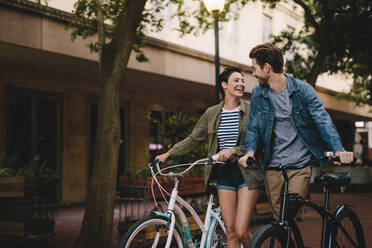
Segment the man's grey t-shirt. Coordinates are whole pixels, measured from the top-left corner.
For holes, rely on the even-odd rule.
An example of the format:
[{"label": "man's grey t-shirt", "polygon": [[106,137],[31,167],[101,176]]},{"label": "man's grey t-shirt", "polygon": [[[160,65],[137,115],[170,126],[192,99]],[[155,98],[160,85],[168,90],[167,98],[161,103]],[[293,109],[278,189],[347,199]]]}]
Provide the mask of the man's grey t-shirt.
[{"label": "man's grey t-shirt", "polygon": [[269,166],[290,165],[300,165],[310,161],[312,157],[311,153],[306,146],[302,140],[299,136],[294,126],[293,122],[291,122],[292,105],[287,88],[279,92],[270,91],[270,98],[274,111],[275,118],[274,122],[272,138],[272,157]]}]

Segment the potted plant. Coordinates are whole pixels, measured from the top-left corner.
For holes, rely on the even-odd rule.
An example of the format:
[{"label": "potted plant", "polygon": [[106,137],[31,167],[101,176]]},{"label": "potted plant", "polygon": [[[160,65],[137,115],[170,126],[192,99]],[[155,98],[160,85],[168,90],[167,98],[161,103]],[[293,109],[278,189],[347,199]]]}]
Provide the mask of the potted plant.
[{"label": "potted plant", "polygon": [[[185,138],[192,130],[195,125],[198,118],[194,117],[189,117],[180,110],[176,110],[174,114],[169,114],[164,120],[164,125],[157,125],[158,131],[161,135],[161,142],[164,148],[158,152],[161,153],[167,150],[170,149],[172,145]],[[146,166],[141,166],[140,169],[135,172],[134,176],[121,176],[119,184],[122,189],[133,187],[143,187],[147,190],[146,199],[152,199],[151,184],[152,179],[149,168]],[[204,187],[203,170],[203,166],[197,166],[185,176],[180,179],[182,181],[180,185],[179,192],[180,195],[190,195],[203,193]],[[196,150],[177,158],[172,158],[166,163],[170,165],[188,163],[195,161],[206,156],[208,147],[206,143],[194,149]],[[169,193],[172,190],[173,184],[169,178],[158,177],[158,180]],[[160,192],[155,184],[154,188],[155,198],[161,198]],[[159,120],[153,120],[149,116],[149,121],[156,122]],[[121,195],[126,194],[123,191]]]},{"label": "potted plant", "polygon": [[38,154],[31,159],[26,163],[20,166],[21,154],[17,154],[9,160],[3,156],[2,162],[0,168],[0,197],[11,198],[19,198],[30,197],[36,194],[46,195],[50,195],[50,193],[55,192],[57,186],[58,178],[57,174],[51,169],[46,166],[46,161],[42,159]]},{"label": "potted plant", "polygon": [[0,235],[23,237],[39,235],[52,234],[54,227],[54,216],[51,208],[50,203],[54,198],[56,190],[58,178],[55,172],[46,166],[46,161],[39,156],[35,156],[27,162],[22,165],[19,153],[10,159],[4,156],[1,160],[0,177]]}]

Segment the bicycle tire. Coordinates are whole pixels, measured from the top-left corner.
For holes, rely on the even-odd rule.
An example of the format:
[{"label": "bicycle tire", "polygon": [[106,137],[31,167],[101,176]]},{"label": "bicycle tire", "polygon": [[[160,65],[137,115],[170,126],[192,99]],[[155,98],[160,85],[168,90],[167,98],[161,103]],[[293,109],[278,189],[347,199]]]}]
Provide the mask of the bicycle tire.
[{"label": "bicycle tire", "polygon": [[210,243],[210,247],[213,248],[226,248],[227,246],[227,241],[226,234],[220,224],[221,223],[216,222],[213,228],[213,231]]},{"label": "bicycle tire", "polygon": [[330,247],[335,248],[340,248],[338,247],[347,248],[351,247],[356,248],[365,248],[366,246],[363,230],[359,219],[357,215],[353,210],[349,208],[345,208],[337,217],[337,222],[333,231],[330,238],[331,242]]},{"label": "bicycle tire", "polygon": [[[270,224],[267,224],[256,231],[248,245],[248,248],[264,248],[268,247],[273,248],[285,248],[287,240],[286,241],[287,233],[285,230],[278,226]],[[290,247],[294,247],[293,242],[291,239],[291,243]]]},{"label": "bicycle tire", "polygon": [[[142,248],[153,247],[156,235],[160,235],[159,239],[155,247],[164,247],[166,243],[168,235],[166,230],[168,222],[168,218],[163,216],[158,216],[150,215],[139,220],[129,229],[122,239],[120,243],[120,248]],[[170,248],[179,248],[184,247],[184,243],[182,237],[182,233],[177,225],[175,225],[172,242],[171,243]]]}]

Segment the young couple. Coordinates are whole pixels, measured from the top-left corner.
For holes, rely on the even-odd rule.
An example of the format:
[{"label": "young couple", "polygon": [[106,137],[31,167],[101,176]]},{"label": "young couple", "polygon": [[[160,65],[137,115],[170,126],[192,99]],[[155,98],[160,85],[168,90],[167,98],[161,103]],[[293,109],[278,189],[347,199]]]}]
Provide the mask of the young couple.
[{"label": "young couple", "polygon": [[[286,165],[300,165],[316,157],[322,156],[325,151],[334,151],[339,155],[342,163],[348,163],[352,161],[353,153],[345,151],[342,145],[338,134],[323,104],[312,87],[308,84],[283,73],[283,55],[279,48],[271,44],[262,44],[253,48],[248,56],[252,59],[253,75],[258,79],[259,85],[253,89],[249,103],[241,99],[244,91],[244,79],[239,68],[231,67],[227,68],[219,75],[218,86],[224,100],[219,104],[208,108],[198,121],[192,132],[188,137],[174,145],[169,151],[156,157],[164,163],[168,158],[182,155],[192,150],[207,139],[209,144],[208,157],[218,153],[218,160],[227,163],[213,167],[213,176],[217,181],[218,199],[227,233],[227,247],[232,248],[239,247],[241,242],[245,248],[251,238],[248,229],[259,193],[259,189],[265,184],[272,206],[274,217],[278,217],[281,203],[280,192],[283,185],[283,180],[279,172],[269,171],[264,174],[259,170],[249,168],[245,161],[249,156],[254,157],[257,152],[262,153],[261,163],[264,167]],[[291,182],[289,186],[289,191],[299,193],[303,198],[307,195],[311,174],[311,168],[290,172]],[[206,185],[212,178],[212,168],[206,165],[204,176]],[[238,162],[234,157],[240,158]]]}]

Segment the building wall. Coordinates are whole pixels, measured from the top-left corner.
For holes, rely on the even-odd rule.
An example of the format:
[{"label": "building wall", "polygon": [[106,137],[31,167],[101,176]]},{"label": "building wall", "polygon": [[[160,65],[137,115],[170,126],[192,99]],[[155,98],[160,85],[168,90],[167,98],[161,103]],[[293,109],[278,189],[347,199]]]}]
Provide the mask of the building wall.
[{"label": "building wall", "polygon": [[[62,98],[62,141],[62,169],[61,173],[62,179],[62,200],[69,202],[74,202],[83,200],[86,196],[87,174],[87,131],[88,125],[87,120],[87,107],[86,92],[78,87],[71,87],[69,75],[55,74],[45,74],[42,70],[36,71],[37,70],[27,71],[24,67],[20,70],[15,68],[6,68],[6,71],[2,70],[0,78],[0,87],[5,98],[0,99],[6,99],[6,88],[9,87],[24,89],[29,89],[47,92],[55,94],[59,94]],[[2,145],[2,151],[4,151],[6,141],[6,137],[1,139]],[[7,118],[1,118],[0,125],[5,126]],[[24,123],[26,129],[29,123]],[[80,83],[82,81],[76,80]]]},{"label": "building wall", "polygon": [[[66,202],[81,202],[86,199],[87,193],[89,162],[89,104],[97,100],[99,92],[97,54],[91,54],[87,46],[89,40],[70,41],[70,30],[65,30],[66,23],[56,17],[46,16],[30,11],[0,6],[0,80],[0,129],[0,152],[6,150],[6,97],[7,87],[16,87],[54,93],[62,97],[62,191],[62,200]],[[149,124],[147,115],[150,110],[173,110],[180,106],[187,114],[193,114],[214,104],[214,62],[212,54],[212,39],[202,41],[199,49],[194,39],[189,37],[180,45],[159,40],[155,37],[147,40],[146,54],[151,60],[146,63],[139,63],[131,56],[121,92],[121,100],[128,108],[128,166],[131,173],[147,164],[148,158]],[[245,73],[247,95],[258,82],[251,75],[246,56],[249,48],[260,39],[255,35],[247,46],[237,46],[237,51],[222,58],[222,66],[235,65],[242,67]],[[365,108],[357,107],[351,102],[337,100],[335,96],[323,90],[318,92],[328,108],[346,114],[356,114],[357,118],[372,119],[372,114]],[[251,33],[259,33],[260,26],[253,23],[261,18],[261,13],[248,9],[250,15],[241,16],[250,26]],[[224,37],[226,44],[234,44],[245,37],[244,26],[239,26],[239,34],[237,39],[229,40],[228,34]],[[259,3],[250,3],[250,5],[263,8]],[[185,45],[191,41],[197,46]]]}]

